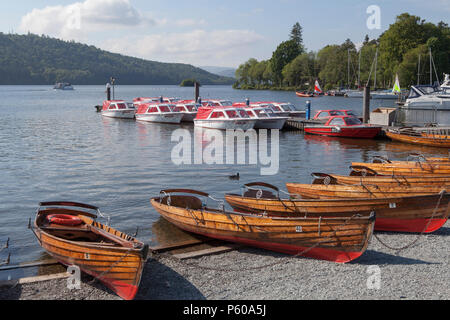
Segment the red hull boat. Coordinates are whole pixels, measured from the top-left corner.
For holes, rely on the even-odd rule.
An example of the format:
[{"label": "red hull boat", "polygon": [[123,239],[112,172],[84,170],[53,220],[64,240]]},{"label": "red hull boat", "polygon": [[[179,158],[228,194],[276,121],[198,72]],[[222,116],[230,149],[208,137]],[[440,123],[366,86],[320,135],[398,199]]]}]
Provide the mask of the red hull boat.
[{"label": "red hull boat", "polygon": [[353,116],[333,116],[326,119],[325,123],[321,122],[311,122],[305,126],[305,133],[310,134],[329,136],[335,137],[356,138],[360,138],[371,139],[376,137],[381,131],[381,127],[374,126],[368,125],[363,124],[359,119]]},{"label": "red hull boat", "polygon": [[421,233],[431,233],[435,231],[440,229],[444,225],[445,225],[448,219],[431,219],[391,219],[377,218],[375,225],[375,230],[380,231],[402,232]]}]

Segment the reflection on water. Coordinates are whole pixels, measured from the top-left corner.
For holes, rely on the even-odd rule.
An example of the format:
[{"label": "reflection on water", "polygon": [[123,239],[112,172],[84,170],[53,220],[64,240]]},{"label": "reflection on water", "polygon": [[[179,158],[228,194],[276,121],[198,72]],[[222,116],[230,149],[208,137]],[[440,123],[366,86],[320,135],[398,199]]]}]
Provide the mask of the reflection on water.
[{"label": "reflection on water", "polygon": [[184,231],[178,228],[163,218],[161,216],[152,226],[152,231],[153,235],[151,245],[171,245],[182,242],[192,240],[199,239],[195,235]]},{"label": "reflection on water", "polygon": [[[309,136],[293,131],[280,133],[280,171],[274,176],[261,176],[261,165],[226,165],[186,164],[178,166],[171,161],[171,153],[177,142],[172,141],[172,132],[179,127],[188,129],[194,142],[195,138],[193,125],[185,124],[180,126],[150,123],[143,123],[127,120],[104,118],[93,108],[104,100],[104,86],[78,86],[74,92],[57,92],[44,86],[1,86],[0,92],[0,170],[3,179],[0,188],[0,239],[10,237],[11,264],[47,259],[31,232],[27,229],[28,219],[33,217],[38,204],[42,201],[69,200],[90,203],[99,207],[104,212],[112,216],[111,225],[124,232],[132,235],[139,226],[139,238],[147,243],[158,244],[178,241],[189,236],[166,222],[150,205],[150,198],[159,194],[160,190],[170,188],[189,188],[208,192],[216,198],[222,198],[225,192],[239,192],[242,184],[253,181],[265,181],[283,188],[286,182],[311,182],[311,172],[327,172],[339,174],[348,174],[351,161],[370,161],[374,155],[383,154],[392,159],[406,159],[408,152],[422,152],[427,156],[444,154],[446,150],[409,146],[385,141],[338,139]],[[306,99],[297,98],[293,92],[252,91],[241,91],[222,86],[204,86],[200,95],[204,98],[220,98],[243,102],[247,97],[254,101],[285,101],[294,103],[298,109],[304,110]],[[139,96],[174,96],[182,98],[193,98],[193,89],[174,86],[123,86],[116,89],[116,97],[130,100]],[[352,109],[358,112],[362,109],[362,100],[336,97],[323,97],[312,101],[313,110],[336,108]],[[241,176],[241,181],[232,181],[228,177],[237,173]],[[386,103],[374,100],[373,109]],[[5,252],[0,252],[0,259]]]}]

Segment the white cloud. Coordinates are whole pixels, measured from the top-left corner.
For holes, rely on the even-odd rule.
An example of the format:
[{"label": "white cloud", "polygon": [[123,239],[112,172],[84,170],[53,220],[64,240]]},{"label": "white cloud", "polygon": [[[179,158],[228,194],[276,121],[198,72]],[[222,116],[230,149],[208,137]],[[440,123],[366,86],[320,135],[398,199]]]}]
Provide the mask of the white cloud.
[{"label": "white cloud", "polygon": [[263,40],[263,36],[249,30],[214,30],[210,31],[200,30],[195,30],[190,32],[182,33],[153,34],[149,35],[130,37],[119,39],[110,39],[104,42],[101,46],[103,49],[118,53],[124,54],[151,60],[185,63],[197,65],[208,64],[227,66],[234,66],[239,64],[248,59],[248,55],[251,48],[254,44]]},{"label": "white cloud", "polygon": [[20,28],[21,32],[30,32],[38,34],[44,34],[65,39],[73,39],[77,40],[84,39],[90,32],[101,29],[107,29],[128,26],[137,26],[145,23],[156,24],[154,20],[140,13],[130,4],[129,0],[86,0],[83,2],[78,2],[64,6],[49,6],[42,9],[34,9],[22,18]]},{"label": "white cloud", "polygon": [[203,19],[198,20],[192,19],[183,19],[175,21],[175,24],[178,26],[184,27],[201,26],[206,25],[206,21]]}]

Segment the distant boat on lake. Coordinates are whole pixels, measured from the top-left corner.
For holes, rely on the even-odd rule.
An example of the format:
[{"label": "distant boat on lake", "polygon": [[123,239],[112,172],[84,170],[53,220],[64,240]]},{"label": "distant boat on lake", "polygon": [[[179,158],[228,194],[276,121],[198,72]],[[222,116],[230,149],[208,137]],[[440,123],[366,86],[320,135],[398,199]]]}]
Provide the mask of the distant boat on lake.
[{"label": "distant boat on lake", "polygon": [[53,89],[58,90],[74,90],[73,86],[69,83],[56,83]]}]

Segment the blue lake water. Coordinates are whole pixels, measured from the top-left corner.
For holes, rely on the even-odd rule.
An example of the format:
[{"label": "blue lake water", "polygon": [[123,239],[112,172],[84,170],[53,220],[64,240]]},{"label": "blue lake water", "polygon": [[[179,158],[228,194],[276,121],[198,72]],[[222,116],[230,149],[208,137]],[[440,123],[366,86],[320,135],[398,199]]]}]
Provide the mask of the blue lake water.
[{"label": "blue lake water", "polygon": [[[219,199],[227,192],[239,192],[241,184],[254,181],[264,181],[283,187],[286,182],[311,182],[311,172],[323,172],[348,174],[351,161],[371,161],[372,156],[378,154],[388,155],[391,159],[404,159],[412,152],[420,152],[426,155],[446,154],[447,150],[424,148],[381,140],[353,140],[307,136],[295,131],[281,132],[280,137],[280,165],[278,173],[272,176],[261,176],[259,165],[189,165],[177,166],[171,160],[171,152],[176,143],[171,141],[172,133],[179,126],[136,122],[130,120],[106,119],[96,112],[94,106],[101,104],[105,97],[105,86],[75,86],[76,91],[55,91],[49,86],[0,86],[0,171],[2,176],[0,186],[0,249],[9,236],[10,240],[10,249],[0,251],[0,262],[11,252],[11,264],[42,259],[45,255],[31,232],[27,227],[29,218],[33,218],[40,201],[69,200],[93,204],[112,217],[111,225],[124,232],[133,234],[139,226],[138,238],[150,244],[154,244],[177,240],[182,234],[164,222],[150,205],[149,199],[165,188],[188,188],[206,191]],[[253,101],[275,101],[292,102],[299,109],[303,110],[307,99],[299,98],[292,92],[262,91],[239,91],[227,86],[203,86],[201,90],[201,97],[227,99],[237,102],[248,98]],[[193,99],[193,89],[174,86],[117,86],[115,92],[116,98],[130,100],[139,96],[166,96]],[[361,114],[362,100],[339,97],[312,98],[312,109],[349,108]],[[372,109],[381,106],[392,106],[392,101],[372,100]],[[240,172],[241,181],[231,181],[228,176]],[[182,126],[193,133],[193,125]]]}]

